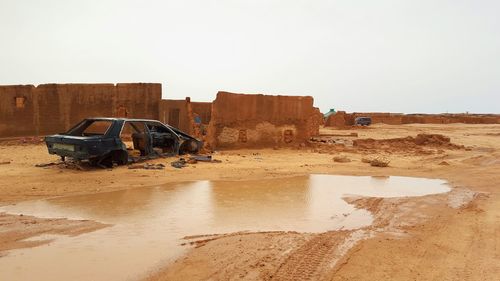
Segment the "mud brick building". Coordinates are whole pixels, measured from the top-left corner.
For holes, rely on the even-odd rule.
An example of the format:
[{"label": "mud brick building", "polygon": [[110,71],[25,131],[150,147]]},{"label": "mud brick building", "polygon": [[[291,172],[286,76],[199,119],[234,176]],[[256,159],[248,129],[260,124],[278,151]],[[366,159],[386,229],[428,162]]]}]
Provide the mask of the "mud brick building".
[{"label": "mud brick building", "polygon": [[161,84],[153,83],[120,83],[118,84],[43,84],[38,86],[28,85],[0,86],[0,137],[9,137],[43,135],[66,131],[73,125],[87,117],[121,117],[158,119],[158,110],[161,97]]},{"label": "mud brick building", "polygon": [[322,117],[318,109],[313,107],[313,98],[309,96],[276,96],[257,94],[238,94],[226,92],[219,92],[212,105],[211,119],[208,129],[207,142],[211,148],[261,147],[271,147],[277,145],[296,145],[306,141],[313,135],[317,134]]},{"label": "mud brick building", "polygon": [[66,131],[84,118],[93,117],[118,117],[156,119],[169,124],[204,140],[213,148],[236,147],[270,147],[278,145],[296,145],[306,141],[313,135],[317,135],[323,120],[321,113],[313,105],[313,98],[309,96],[281,96],[236,94],[225,92],[219,92],[214,102],[191,102],[189,97],[182,100],[162,99],[161,83],[120,83],[118,84],[56,84],[0,86],[0,138],[35,136],[42,136]]}]

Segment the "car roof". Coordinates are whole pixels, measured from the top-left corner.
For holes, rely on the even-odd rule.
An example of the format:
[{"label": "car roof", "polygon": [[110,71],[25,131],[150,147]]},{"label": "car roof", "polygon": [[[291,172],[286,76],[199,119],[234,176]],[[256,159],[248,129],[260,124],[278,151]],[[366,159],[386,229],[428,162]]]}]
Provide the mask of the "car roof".
[{"label": "car roof", "polygon": [[105,121],[120,121],[139,122],[158,122],[162,123],[160,121],[151,119],[142,119],[126,118],[122,118],[104,117],[94,117],[90,118],[85,118],[85,120]]}]

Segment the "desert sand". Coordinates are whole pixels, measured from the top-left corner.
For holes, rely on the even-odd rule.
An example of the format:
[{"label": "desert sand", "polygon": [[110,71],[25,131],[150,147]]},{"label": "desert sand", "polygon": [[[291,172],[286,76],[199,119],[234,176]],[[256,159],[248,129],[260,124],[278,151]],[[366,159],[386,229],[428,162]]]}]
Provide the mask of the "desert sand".
[{"label": "desert sand", "polygon": [[[94,193],[192,180],[239,180],[277,178],[311,174],[390,176],[403,176],[444,179],[454,188],[448,193],[408,198],[380,198],[350,197],[345,200],[371,212],[376,220],[371,226],[356,230],[319,233],[276,232],[211,234],[204,233],[184,239],[190,250],[182,257],[150,274],[148,280],[439,280],[497,280],[500,275],[500,125],[472,125],[458,124],[436,125],[377,125],[366,128],[348,128],[344,130],[321,129],[322,134],[348,135],[357,132],[357,137],[340,137],[347,143],[346,147],[323,144],[290,148],[214,151],[213,157],[222,163],[197,163],[178,170],[168,165],[174,158],[156,159],[149,162],[166,164],[165,170],[128,169],[124,167],[109,169],[83,169],[62,165],[35,167],[36,164],[58,162],[58,158],[47,153],[44,144],[22,143],[16,140],[3,142],[0,147],[0,204],[5,205],[31,199]],[[40,244],[19,243],[20,239],[45,233],[55,233],[72,235],[107,227],[99,222],[42,219],[0,214],[0,257],[3,250],[25,247],[35,247]],[[351,140],[372,138],[377,140],[414,137],[421,133],[445,135],[455,145],[413,145],[391,141],[381,142],[371,147],[350,145]],[[389,167],[371,167],[365,159],[382,158],[390,160]],[[350,162],[334,162],[336,155],[348,158]],[[37,225],[37,227],[22,227],[27,224]]]}]

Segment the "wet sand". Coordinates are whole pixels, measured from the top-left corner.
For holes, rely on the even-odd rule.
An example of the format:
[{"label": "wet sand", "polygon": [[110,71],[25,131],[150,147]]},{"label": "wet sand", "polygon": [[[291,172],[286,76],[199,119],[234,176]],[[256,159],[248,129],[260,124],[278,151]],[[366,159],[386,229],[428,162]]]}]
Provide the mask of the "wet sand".
[{"label": "wet sand", "polygon": [[[256,280],[288,280],[293,277],[306,280],[495,280],[500,274],[499,238],[500,234],[500,196],[498,188],[500,181],[500,144],[499,139],[500,125],[473,125],[453,124],[449,125],[413,125],[395,126],[379,125],[366,129],[333,131],[344,134],[357,131],[359,138],[387,138],[413,136],[419,133],[439,133],[450,137],[453,143],[464,145],[468,149],[448,150],[435,150],[431,153],[418,153],[402,149],[371,151],[354,151],[340,153],[353,161],[346,163],[336,163],[332,159],[337,153],[318,153],[311,149],[247,150],[224,151],[213,155],[223,163],[200,163],[178,170],[168,166],[163,170],[130,170],[124,167],[107,170],[81,171],[57,167],[35,168],[35,164],[56,161],[56,157],[48,155],[43,145],[0,145],[0,162],[11,160],[10,164],[0,165],[0,200],[3,205],[32,199],[81,194],[96,193],[191,180],[242,180],[289,177],[314,173],[325,174],[383,176],[408,176],[447,180],[455,189],[448,194],[432,195],[415,198],[366,199],[354,196],[346,199],[359,207],[371,211],[376,221],[371,227],[354,231],[330,231],[319,234],[288,232],[240,233],[186,239],[187,253],[172,263],[165,263],[164,268],[150,274],[151,280],[198,280],[202,279],[225,280],[237,279]],[[389,168],[372,167],[360,160],[369,156],[384,156],[391,160]],[[151,162],[164,164],[171,159],[160,159]]]}]

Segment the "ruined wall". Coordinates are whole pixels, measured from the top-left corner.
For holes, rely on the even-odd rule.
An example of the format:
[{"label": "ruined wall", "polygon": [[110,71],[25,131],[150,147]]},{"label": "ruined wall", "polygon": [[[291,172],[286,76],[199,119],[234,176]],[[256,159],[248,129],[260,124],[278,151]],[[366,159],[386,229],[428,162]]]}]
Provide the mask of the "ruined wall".
[{"label": "ruined wall", "polygon": [[[161,84],[145,83],[131,83],[125,84],[45,84],[35,87],[31,85],[27,86],[0,86],[0,137],[43,135],[51,134],[65,131],[84,118],[93,117],[123,117],[157,119],[158,115],[159,102],[161,98]],[[14,100],[19,96],[26,96],[25,109],[17,108]]]},{"label": "ruined wall", "polygon": [[455,123],[478,124],[500,124],[500,115],[486,114],[407,114],[407,115],[399,113],[376,113],[371,112],[367,113],[352,113],[348,114],[343,111],[340,111],[335,114],[330,115],[325,122],[325,126],[338,127],[350,126],[354,125],[355,118],[360,117],[372,117],[372,123],[381,123],[393,125],[418,123],[423,124],[446,124]]},{"label": "ruined wall", "polygon": [[312,114],[309,118],[308,123],[309,121],[308,130],[308,135],[311,136],[315,136],[319,135],[319,128],[324,125],[324,115],[321,113],[319,108],[315,107],[314,106]]},{"label": "ruined wall", "polygon": [[192,129],[192,113],[190,99],[186,98],[185,100],[172,100],[168,99],[160,101],[159,114],[161,122],[168,124],[181,130],[187,133],[191,133]]},{"label": "ruined wall", "polygon": [[211,102],[191,102],[191,106],[193,114],[197,114],[201,118],[202,122],[202,124],[209,124],[210,120],[211,120],[212,104]]},{"label": "ruined wall", "polygon": [[[162,95],[161,84],[157,83],[119,83],[116,85],[117,97],[113,106],[113,112],[114,116],[133,118],[155,119],[159,118],[158,110]],[[126,109],[126,116],[123,116],[123,110]]]},{"label": "ruined wall", "polygon": [[0,86],[0,137],[13,136],[18,136],[31,135],[36,133],[35,127],[38,121],[35,117],[38,111],[36,99],[34,97],[33,85],[19,85],[15,86]]},{"label": "ruined wall", "polygon": [[346,114],[346,112],[344,111],[337,111],[336,113],[332,114],[329,115],[325,121],[325,126],[330,127],[343,127],[347,125]]},{"label": "ruined wall", "polygon": [[295,145],[310,139],[312,132],[319,132],[319,126],[316,121],[317,112],[313,106],[313,98],[309,96],[276,96],[256,94],[237,94],[225,92],[219,92],[215,100],[212,104],[212,115],[208,130],[207,143],[212,148],[263,147],[270,147],[278,145]]},{"label": "ruined wall", "polygon": [[488,114],[442,114],[438,115],[432,114],[410,114],[404,116],[402,122],[404,124],[416,123],[431,124],[447,124],[454,123],[477,124],[500,124],[500,115]]}]

